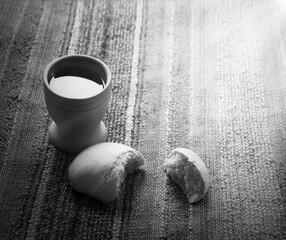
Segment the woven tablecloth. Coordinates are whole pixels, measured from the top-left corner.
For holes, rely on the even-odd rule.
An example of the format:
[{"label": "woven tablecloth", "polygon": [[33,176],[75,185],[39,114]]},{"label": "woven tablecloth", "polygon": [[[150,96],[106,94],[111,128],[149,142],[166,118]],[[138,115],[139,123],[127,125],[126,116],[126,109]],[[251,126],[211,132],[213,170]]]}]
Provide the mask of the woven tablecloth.
[{"label": "woven tablecloth", "polygon": [[[139,0],[135,1],[115,0],[1,0],[0,5],[0,239],[198,239],[286,239],[286,50],[286,2],[277,0]],[[108,129],[108,141],[126,144],[140,151],[146,159],[146,164],[138,171],[127,177],[116,200],[107,205],[73,190],[68,183],[67,170],[75,155],[66,153],[54,147],[49,141],[47,133],[51,119],[46,108],[43,91],[43,71],[46,65],[55,58],[69,54],[85,54],[102,59],[109,67],[112,73],[112,95],[108,110],[103,120]],[[198,203],[190,204],[181,189],[165,175],[162,165],[169,152],[176,147],[186,147],[197,153],[205,163],[210,173],[210,187],[205,197]]]}]

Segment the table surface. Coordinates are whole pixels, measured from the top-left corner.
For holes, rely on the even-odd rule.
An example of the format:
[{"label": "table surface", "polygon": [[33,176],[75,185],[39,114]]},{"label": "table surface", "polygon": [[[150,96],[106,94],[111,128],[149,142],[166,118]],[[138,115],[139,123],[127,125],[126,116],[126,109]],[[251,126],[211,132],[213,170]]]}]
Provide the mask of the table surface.
[{"label": "table surface", "polygon": [[[286,80],[286,3],[282,0],[168,0],[131,1],[119,0],[61,0],[1,0],[0,5],[0,234],[0,239],[233,239],[286,239]],[[89,55],[102,59],[109,67],[112,73],[112,95],[109,106],[103,120],[108,129],[108,141],[126,144],[140,151],[147,160],[142,169],[127,177],[116,200],[107,205],[73,190],[68,183],[67,170],[75,155],[66,153],[54,147],[49,141],[47,133],[51,119],[46,108],[43,92],[43,70],[48,63],[57,57],[76,53]],[[170,181],[162,170],[162,165],[169,152],[176,147],[186,147],[197,153],[205,163],[210,173],[210,187],[205,197],[198,203],[190,204],[179,187]]]}]

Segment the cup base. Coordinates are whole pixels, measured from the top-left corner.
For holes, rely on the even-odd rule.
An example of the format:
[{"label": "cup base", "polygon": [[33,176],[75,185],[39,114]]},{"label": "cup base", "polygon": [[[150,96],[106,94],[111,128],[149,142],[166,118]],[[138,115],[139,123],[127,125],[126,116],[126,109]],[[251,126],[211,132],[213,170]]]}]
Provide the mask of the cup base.
[{"label": "cup base", "polygon": [[84,136],[79,138],[78,136],[76,137],[71,134],[68,134],[68,136],[63,137],[60,133],[58,128],[54,121],[53,121],[50,126],[48,132],[49,139],[52,144],[58,148],[64,151],[71,153],[76,154],[80,152],[86,148],[92,145],[103,142],[106,142],[107,138],[107,130],[103,122],[101,121],[91,136],[87,137]]}]

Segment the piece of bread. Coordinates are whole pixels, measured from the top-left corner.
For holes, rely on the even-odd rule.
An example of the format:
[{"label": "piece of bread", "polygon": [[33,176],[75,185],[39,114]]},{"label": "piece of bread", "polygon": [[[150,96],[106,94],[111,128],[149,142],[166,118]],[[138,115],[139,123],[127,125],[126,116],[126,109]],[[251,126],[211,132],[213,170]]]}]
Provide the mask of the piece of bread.
[{"label": "piece of bread", "polygon": [[139,152],[129,146],[117,143],[104,142],[106,143],[100,143],[87,148],[77,155],[69,167],[68,174],[70,185],[77,191],[88,195],[106,203],[113,201],[119,193],[120,187],[128,173],[131,173],[143,165],[145,160]]},{"label": "piece of bread", "polygon": [[169,175],[172,180],[180,186],[186,195],[190,203],[196,202],[202,199],[206,193],[208,189],[209,185],[209,174],[207,169],[204,163],[200,157],[192,151],[188,149],[184,148],[177,148],[170,152],[168,157],[165,161],[163,166],[165,171],[167,175]]}]

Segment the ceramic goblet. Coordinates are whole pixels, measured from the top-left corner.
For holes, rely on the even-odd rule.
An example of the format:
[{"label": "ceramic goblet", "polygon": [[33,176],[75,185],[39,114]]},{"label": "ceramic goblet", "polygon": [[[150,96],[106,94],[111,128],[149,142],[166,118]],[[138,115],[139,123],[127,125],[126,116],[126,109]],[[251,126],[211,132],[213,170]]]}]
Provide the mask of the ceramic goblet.
[{"label": "ceramic goblet", "polygon": [[[56,59],[47,65],[44,72],[44,92],[47,109],[53,121],[49,127],[48,134],[51,143],[57,147],[67,152],[73,153],[77,153],[94,144],[107,141],[107,130],[102,120],[108,107],[111,93],[111,74],[107,65],[99,59],[85,55],[68,55]],[[92,82],[91,84],[101,85],[102,90],[92,92],[91,87],[85,90],[80,88],[75,84],[76,78]],[[78,91],[79,95],[73,95],[72,89]],[[59,85],[54,85],[52,81],[59,83]]]}]

